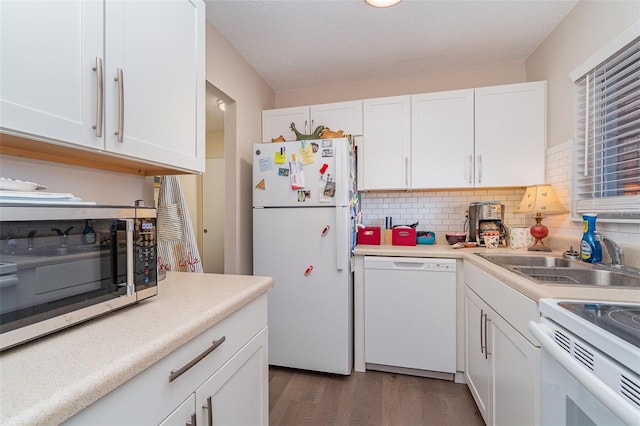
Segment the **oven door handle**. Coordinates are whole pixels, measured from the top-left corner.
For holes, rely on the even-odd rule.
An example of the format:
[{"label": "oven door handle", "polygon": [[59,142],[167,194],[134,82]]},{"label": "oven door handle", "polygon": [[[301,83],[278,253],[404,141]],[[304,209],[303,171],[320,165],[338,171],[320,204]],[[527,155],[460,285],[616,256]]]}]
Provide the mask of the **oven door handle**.
[{"label": "oven door handle", "polygon": [[626,424],[635,424],[638,420],[638,412],[636,408],[592,374],[580,363],[569,354],[558,346],[551,337],[553,332],[547,325],[530,321],[529,328],[535,338],[539,341],[541,348],[550,355],[599,401]]}]

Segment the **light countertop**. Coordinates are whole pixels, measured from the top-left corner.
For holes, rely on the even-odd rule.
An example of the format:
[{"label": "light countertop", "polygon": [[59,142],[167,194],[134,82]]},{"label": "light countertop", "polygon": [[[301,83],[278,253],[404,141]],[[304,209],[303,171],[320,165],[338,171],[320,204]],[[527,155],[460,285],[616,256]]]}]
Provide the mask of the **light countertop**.
[{"label": "light countertop", "polygon": [[450,245],[444,244],[405,246],[396,246],[384,245],[358,245],[355,249],[355,255],[394,256],[417,257],[433,257],[462,259],[480,267],[509,286],[536,302],[542,298],[576,299],[601,301],[640,302],[640,289],[613,288],[607,287],[546,284],[540,284],[492,263],[476,255],[476,253],[494,254],[550,255],[561,256],[562,252],[556,251],[550,253],[530,252],[525,249],[515,249],[505,248],[489,249],[481,247],[453,249]]},{"label": "light countertop", "polygon": [[123,309],[0,353],[0,424],[58,424],[91,404],[264,293],[273,285],[272,279],[267,277],[167,272],[167,278],[159,283],[158,295]]}]

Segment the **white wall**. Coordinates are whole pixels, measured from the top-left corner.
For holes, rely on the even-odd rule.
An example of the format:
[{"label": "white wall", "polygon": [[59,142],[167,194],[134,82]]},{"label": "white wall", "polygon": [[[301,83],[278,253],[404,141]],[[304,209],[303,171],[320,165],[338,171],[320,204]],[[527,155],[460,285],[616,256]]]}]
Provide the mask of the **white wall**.
[{"label": "white wall", "polygon": [[225,145],[224,152],[226,172],[225,181],[227,185],[225,229],[225,273],[252,274],[252,144],[261,139],[261,114],[263,109],[274,108],[275,95],[273,91],[211,23],[207,22],[206,35],[206,80],[235,101],[226,108],[225,115]]},{"label": "white wall", "polygon": [[339,84],[285,92],[277,92],[276,97],[276,108],[285,107],[318,104],[379,97],[423,93],[525,82],[525,70],[523,61],[516,61],[508,63],[492,64],[483,66],[460,69],[455,69],[418,76],[381,80],[374,80],[345,84]]},{"label": "white wall", "polygon": [[92,201],[104,205],[133,205],[135,200],[143,199],[148,206],[154,205],[153,184],[153,179],[135,175],[91,169],[91,165],[87,163],[87,167],[74,166],[5,155],[0,155],[0,168],[2,177],[8,177],[35,182],[47,186],[49,192],[58,192],[71,193],[85,201]]}]

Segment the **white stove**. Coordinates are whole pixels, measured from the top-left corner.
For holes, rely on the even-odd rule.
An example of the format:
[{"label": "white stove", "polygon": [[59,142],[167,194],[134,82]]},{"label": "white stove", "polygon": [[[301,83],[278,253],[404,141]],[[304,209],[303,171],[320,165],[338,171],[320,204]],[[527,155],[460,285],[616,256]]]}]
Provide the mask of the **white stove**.
[{"label": "white stove", "polygon": [[541,322],[530,324],[530,329],[541,345],[541,424],[578,424],[582,425],[617,424],[640,424],[640,303],[618,303],[569,300],[540,299]]}]

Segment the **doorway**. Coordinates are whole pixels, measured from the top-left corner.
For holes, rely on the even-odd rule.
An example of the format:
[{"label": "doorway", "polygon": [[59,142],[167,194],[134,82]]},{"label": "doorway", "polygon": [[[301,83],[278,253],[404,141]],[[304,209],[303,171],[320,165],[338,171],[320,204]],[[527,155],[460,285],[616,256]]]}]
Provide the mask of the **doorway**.
[{"label": "doorway", "polygon": [[201,195],[201,225],[198,230],[200,234],[202,251],[201,255],[204,273],[224,273],[224,263],[225,241],[224,237],[225,221],[225,143],[224,120],[226,106],[231,100],[222,92],[207,81],[206,99],[206,165],[205,172],[202,176]]}]

